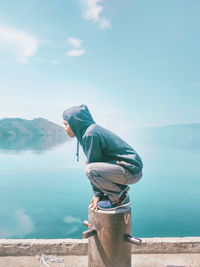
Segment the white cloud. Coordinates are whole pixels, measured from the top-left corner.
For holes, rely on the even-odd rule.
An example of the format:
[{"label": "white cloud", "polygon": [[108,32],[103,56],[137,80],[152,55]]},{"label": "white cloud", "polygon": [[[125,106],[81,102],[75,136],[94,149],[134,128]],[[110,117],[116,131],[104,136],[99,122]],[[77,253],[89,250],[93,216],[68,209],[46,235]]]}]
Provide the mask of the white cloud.
[{"label": "white cloud", "polygon": [[71,37],[70,36],[67,40],[68,44],[76,48],[80,48],[82,44],[83,41],[79,39]]},{"label": "white cloud", "polygon": [[66,53],[66,55],[71,56],[80,56],[84,54],[85,52],[85,50],[83,49],[73,49],[69,51]]},{"label": "white cloud", "polygon": [[109,20],[104,18],[101,18],[99,22],[99,25],[101,29],[104,29],[111,28],[111,24]]},{"label": "white cloud", "polygon": [[86,18],[95,22],[95,23],[99,21],[100,20],[100,16],[103,10],[103,7],[100,5],[98,4],[102,1],[100,0],[84,0],[86,6],[85,17]]},{"label": "white cloud", "polygon": [[111,24],[109,20],[104,17],[103,18],[102,12],[103,14],[103,7],[101,4],[102,0],[83,0],[85,5],[85,7],[84,18],[85,18],[94,22],[95,23],[99,24],[100,28],[103,29],[111,28]]},{"label": "white cloud", "polygon": [[36,53],[38,48],[38,40],[34,37],[30,35],[23,31],[17,29],[13,27],[4,26],[0,25],[0,50],[1,50],[10,56],[15,58],[15,60],[21,63],[26,63],[28,60],[28,58]]},{"label": "white cloud", "polygon": [[72,49],[67,52],[66,53],[67,56],[80,56],[84,54],[85,54],[85,49],[84,49],[81,47],[83,42],[82,40],[72,37],[70,37],[67,39],[67,43],[74,48]]}]

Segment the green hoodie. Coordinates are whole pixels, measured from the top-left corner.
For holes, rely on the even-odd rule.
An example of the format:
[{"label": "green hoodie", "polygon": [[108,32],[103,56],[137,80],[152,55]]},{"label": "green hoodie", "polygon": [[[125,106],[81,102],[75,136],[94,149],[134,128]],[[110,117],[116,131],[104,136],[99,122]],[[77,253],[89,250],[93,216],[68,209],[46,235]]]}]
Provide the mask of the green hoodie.
[{"label": "green hoodie", "polygon": [[68,109],[63,112],[63,119],[66,120],[72,130],[77,138],[77,161],[79,154],[79,142],[87,158],[87,163],[98,162],[108,162],[118,164],[128,169],[132,174],[137,174],[143,169],[143,164],[141,158],[136,151],[121,138],[115,134],[111,131],[102,127],[95,122],[92,117],[91,113],[86,105],[82,105],[78,106],[74,106]]}]

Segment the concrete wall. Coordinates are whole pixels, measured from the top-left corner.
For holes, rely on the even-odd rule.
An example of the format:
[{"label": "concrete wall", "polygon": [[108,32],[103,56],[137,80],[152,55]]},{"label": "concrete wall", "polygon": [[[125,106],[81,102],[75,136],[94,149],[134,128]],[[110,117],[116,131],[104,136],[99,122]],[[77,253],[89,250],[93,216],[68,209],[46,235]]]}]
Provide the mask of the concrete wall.
[{"label": "concrete wall", "polygon": [[[87,239],[0,239],[0,256],[30,256],[42,254],[65,255],[65,256],[72,255],[87,255],[88,245]],[[182,237],[178,238],[174,237],[166,238],[142,238],[142,246],[132,245],[132,253],[139,254],[153,254],[157,253],[164,254],[190,253],[200,253],[200,237]]]}]

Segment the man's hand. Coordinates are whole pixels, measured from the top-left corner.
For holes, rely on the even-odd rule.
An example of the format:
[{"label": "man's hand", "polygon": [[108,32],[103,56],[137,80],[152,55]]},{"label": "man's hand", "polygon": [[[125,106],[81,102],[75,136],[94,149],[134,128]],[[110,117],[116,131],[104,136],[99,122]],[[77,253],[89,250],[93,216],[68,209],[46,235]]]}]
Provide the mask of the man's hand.
[{"label": "man's hand", "polygon": [[97,204],[100,199],[99,197],[93,196],[93,198],[91,200],[89,207],[90,209],[95,211],[99,209],[98,208]]}]

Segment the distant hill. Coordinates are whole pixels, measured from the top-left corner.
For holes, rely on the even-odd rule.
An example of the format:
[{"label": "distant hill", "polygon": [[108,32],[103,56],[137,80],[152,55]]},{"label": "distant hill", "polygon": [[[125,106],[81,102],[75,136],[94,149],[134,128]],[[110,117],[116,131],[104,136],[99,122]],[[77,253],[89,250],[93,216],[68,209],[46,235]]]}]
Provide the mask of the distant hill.
[{"label": "distant hill", "polygon": [[196,149],[200,149],[200,124],[177,124],[175,125],[169,125],[161,127],[150,127],[138,128],[134,133],[134,137],[137,142],[145,144],[171,147],[189,149],[195,150]]},{"label": "distant hill", "polygon": [[6,118],[0,120],[0,150],[16,150],[14,151],[28,150],[41,151],[49,149],[69,140],[69,136],[65,133],[64,128],[43,118],[38,118],[31,120],[27,120],[19,118]]},{"label": "distant hill", "polygon": [[19,118],[6,118],[0,120],[0,137],[10,137],[35,136],[33,137],[40,136],[56,136],[61,137],[66,136],[66,134],[63,127],[60,126],[45,119],[41,118],[37,118],[32,120],[28,120]]}]

